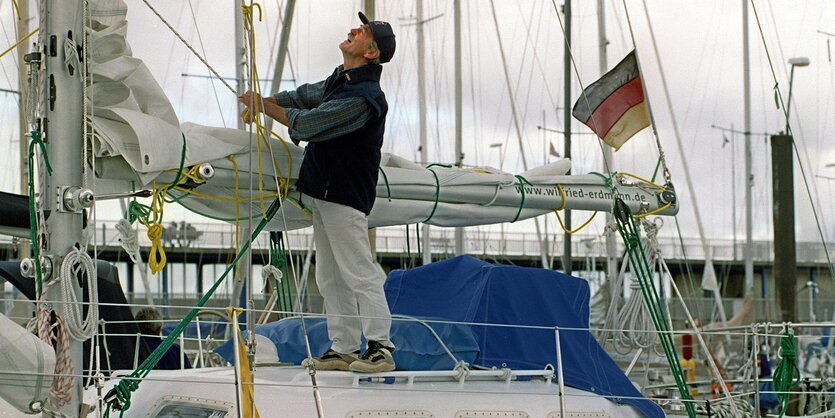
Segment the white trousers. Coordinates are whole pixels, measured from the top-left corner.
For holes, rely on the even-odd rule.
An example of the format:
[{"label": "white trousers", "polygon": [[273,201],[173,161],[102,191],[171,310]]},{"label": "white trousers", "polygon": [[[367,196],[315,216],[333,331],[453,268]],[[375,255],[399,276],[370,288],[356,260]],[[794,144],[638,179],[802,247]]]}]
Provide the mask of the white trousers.
[{"label": "white trousers", "polygon": [[361,330],[367,340],[374,340],[386,346],[393,347],[389,337],[390,333],[391,316],[383,290],[385,274],[375,263],[371,252],[368,234],[368,220],[364,213],[345,205],[313,199],[313,222],[316,253],[316,281],[324,301],[329,337],[333,343],[332,349],[341,353],[350,353],[360,349]]}]

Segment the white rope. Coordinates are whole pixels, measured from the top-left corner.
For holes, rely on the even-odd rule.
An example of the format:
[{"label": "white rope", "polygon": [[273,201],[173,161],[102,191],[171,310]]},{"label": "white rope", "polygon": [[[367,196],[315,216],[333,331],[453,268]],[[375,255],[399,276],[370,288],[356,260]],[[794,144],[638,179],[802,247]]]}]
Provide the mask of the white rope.
[{"label": "white rope", "polygon": [[67,69],[69,73],[71,68],[73,76],[77,72],[81,72],[80,65],[80,59],[78,55],[77,45],[74,39],[67,37],[64,41],[64,63]]},{"label": "white rope", "polygon": [[617,316],[618,320],[616,326],[618,330],[613,332],[613,343],[616,351],[622,354],[639,348],[648,349],[656,346],[658,340],[651,317],[647,311],[641,295],[640,286],[636,279],[633,278],[630,284],[631,294],[624,306]]},{"label": "white rope", "polygon": [[[283,272],[275,266],[271,264],[264,266],[261,272],[262,279],[264,280],[264,289],[267,289],[272,279],[276,281],[277,283],[281,283],[283,276]],[[280,290],[277,288],[273,290],[277,293]]]},{"label": "white rope", "polygon": [[[98,321],[98,302],[97,275],[94,263],[88,254],[76,247],[66,255],[61,265],[59,280],[61,285],[62,297],[67,303],[67,325],[66,330],[70,337],[78,341],[85,341],[95,334]],[[86,318],[83,318],[82,305],[73,290],[73,282],[76,278],[86,276],[88,280],[88,310]]]},{"label": "white rope", "polygon": [[[47,289],[56,284],[59,280],[52,280],[44,285],[44,291],[36,301],[36,316],[29,321],[27,328],[37,334],[39,338],[54,347],[56,360],[54,371],[55,376],[49,392],[49,397],[44,407],[45,411],[47,404],[54,408],[60,408],[72,400],[72,391],[75,386],[74,371],[69,341],[66,331],[66,325],[62,318],[51,309],[51,305],[43,299]],[[55,319],[53,323],[53,314]]]},{"label": "white rope", "polygon": [[155,306],[151,290],[147,272],[147,265],[143,262],[139,244],[137,231],[127,219],[120,219],[115,226],[119,234],[119,241],[121,246],[125,251],[129,257],[139,268],[140,274],[145,292],[147,305]]},{"label": "white rope", "polygon": [[[618,303],[620,290],[625,279],[627,269],[632,270],[632,266],[627,256],[624,256],[620,271],[612,289],[611,305],[604,327],[605,331],[601,333],[602,340],[607,341],[610,337],[614,350],[621,354],[626,354],[639,349],[653,349],[656,354],[661,354],[657,349],[658,337],[655,331],[654,324],[643,300],[639,282],[633,273],[630,285],[631,294],[620,309]],[[643,220],[642,224],[646,232],[646,238],[642,241],[648,253],[648,261],[652,267],[651,271],[655,271],[654,264],[657,259],[658,249],[657,236],[658,226]]]},{"label": "white rope", "polygon": [[[713,401],[710,404],[710,416],[718,418],[733,418],[745,416],[750,417],[754,416],[754,407],[747,400],[739,398],[732,398],[729,403],[727,398]],[[699,405],[699,410],[704,413],[708,413],[706,407]]]},{"label": "white rope", "polygon": [[[618,307],[619,294],[627,269],[632,272],[632,266],[627,256],[624,257],[620,272],[613,284],[611,302],[604,326],[605,331],[601,332],[602,342],[610,338],[614,348],[619,354],[626,354],[642,348],[647,349],[652,348],[656,354],[662,355],[658,345],[658,337],[651,317],[643,300],[639,283],[634,272],[629,286],[631,291],[629,298],[625,300],[622,307]],[[663,223],[659,217],[653,222],[642,218],[639,223],[645,232],[645,236],[642,241],[650,268],[650,272],[658,272],[659,282],[663,285],[664,278],[669,276],[669,272],[662,269],[663,261],[657,235]],[[671,318],[667,315],[668,324]]]},{"label": "white rope", "polygon": [[115,226],[115,227],[119,234],[119,241],[121,246],[125,251],[134,263],[142,263],[140,249],[138,239],[138,234],[129,221],[125,219],[120,219]]}]

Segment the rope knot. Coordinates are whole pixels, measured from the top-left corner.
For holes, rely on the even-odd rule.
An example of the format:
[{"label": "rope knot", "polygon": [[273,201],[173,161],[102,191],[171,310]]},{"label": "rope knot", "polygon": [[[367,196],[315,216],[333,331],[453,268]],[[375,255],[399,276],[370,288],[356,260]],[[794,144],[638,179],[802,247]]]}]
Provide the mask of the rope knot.
[{"label": "rope knot", "polygon": [[161,240],[163,229],[162,225],[158,223],[154,223],[148,226],[147,235],[152,244],[149,256],[148,266],[153,274],[156,274],[163,269],[166,263],[166,255]]},{"label": "rope knot", "polygon": [[158,224],[152,224],[148,229],[147,234],[148,238],[153,241],[159,240],[160,239],[162,235],[163,229],[162,225]]}]

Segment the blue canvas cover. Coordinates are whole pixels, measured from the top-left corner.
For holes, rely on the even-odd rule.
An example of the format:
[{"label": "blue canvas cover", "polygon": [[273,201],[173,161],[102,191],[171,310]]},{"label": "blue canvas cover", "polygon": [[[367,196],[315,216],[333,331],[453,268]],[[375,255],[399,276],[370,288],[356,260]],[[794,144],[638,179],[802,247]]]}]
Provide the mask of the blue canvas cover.
[{"label": "blue canvas cover", "polygon": [[554,327],[560,327],[560,336],[564,381],[566,385],[603,395],[614,401],[632,405],[648,417],[664,417],[663,411],[654,403],[644,398],[588,331],[589,305],[590,291],[585,280],[549,270],[490,264],[467,256],[461,256],[410,270],[397,270],[390,273],[385,285],[386,296],[393,314],[434,317],[454,321],[493,324],[517,325],[513,327],[471,326],[479,344],[480,353],[473,364],[485,366],[508,367],[519,369],[542,369],[548,364],[556,366],[556,336]]},{"label": "blue canvas cover", "polygon": [[[393,356],[398,370],[452,370],[456,364],[437,341],[428,328],[429,325],[457,359],[470,363],[474,361],[478,353],[479,346],[470,328],[466,325],[428,322],[424,325],[413,320],[400,320],[394,319],[391,329],[391,339],[396,347]],[[301,318],[287,318],[279,321],[257,326],[255,332],[266,337],[275,344],[280,361],[299,365],[307,356]],[[326,322],[323,317],[306,317],[304,321],[312,354],[316,356],[323,354],[330,347],[331,343],[328,338]],[[230,363],[234,362],[232,339],[213,350]]]}]

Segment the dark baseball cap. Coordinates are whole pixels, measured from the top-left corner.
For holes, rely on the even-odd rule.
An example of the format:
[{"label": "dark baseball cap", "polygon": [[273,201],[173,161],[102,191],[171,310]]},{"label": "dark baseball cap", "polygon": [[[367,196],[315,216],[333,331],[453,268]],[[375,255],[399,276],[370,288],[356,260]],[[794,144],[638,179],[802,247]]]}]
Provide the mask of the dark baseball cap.
[{"label": "dark baseball cap", "polygon": [[358,13],[360,19],[363,24],[367,24],[372,32],[373,38],[376,43],[380,53],[379,59],[381,63],[389,62],[393,56],[396,47],[395,36],[391,26],[388,22],[380,21],[370,21],[362,11]]}]

